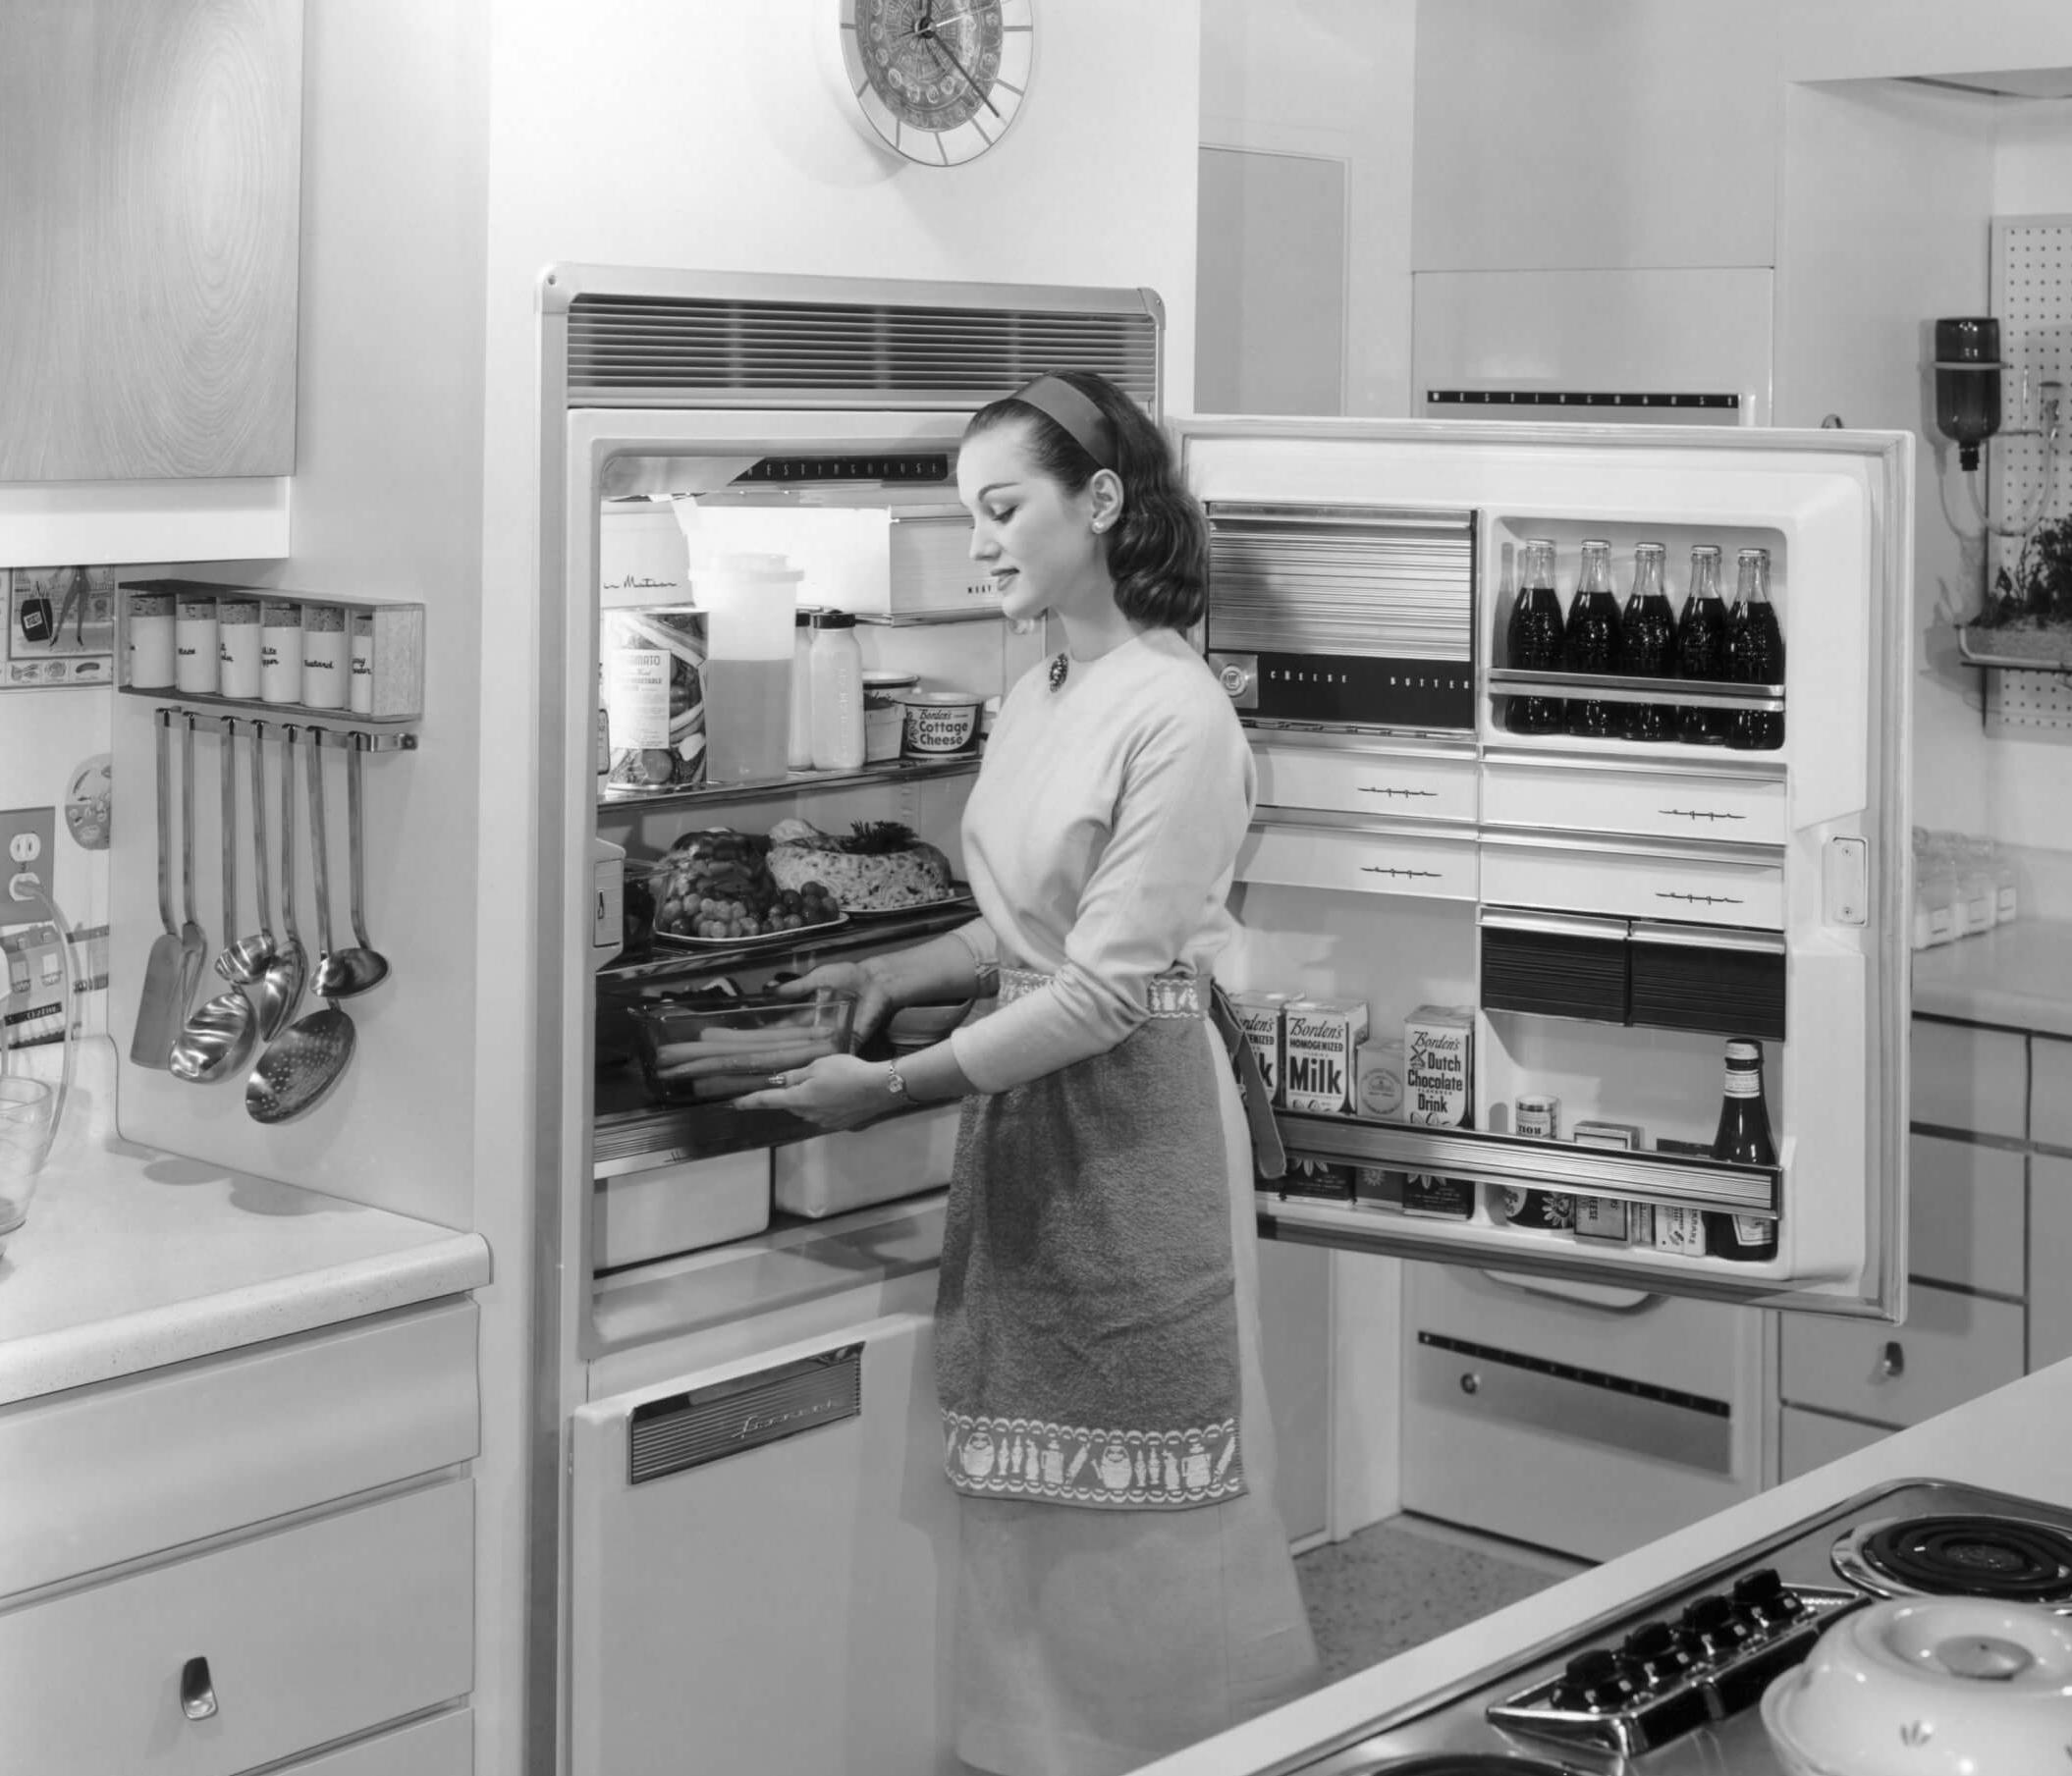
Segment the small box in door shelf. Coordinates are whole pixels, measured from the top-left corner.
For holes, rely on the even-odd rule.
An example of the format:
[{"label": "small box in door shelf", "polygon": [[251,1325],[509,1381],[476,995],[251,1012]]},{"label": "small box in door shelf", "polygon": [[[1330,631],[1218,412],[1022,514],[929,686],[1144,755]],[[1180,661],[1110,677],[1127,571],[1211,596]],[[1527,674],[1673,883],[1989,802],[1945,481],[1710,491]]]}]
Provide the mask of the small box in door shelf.
[{"label": "small box in door shelf", "polygon": [[[337,669],[342,688],[339,702],[323,706],[322,713],[359,717],[378,722],[415,721],[423,715],[425,610],[424,605],[285,592],[277,589],[165,578],[122,582],[116,659],[120,688],[141,695],[161,695],[171,687],[136,680],[132,625],[141,607],[155,613],[164,596],[245,601],[341,613]],[[304,701],[265,699],[276,712],[319,707]],[[303,654],[297,652],[297,699],[303,697]]]},{"label": "small box in door shelf", "polygon": [[[1403,1117],[1411,1123],[1457,1128],[1472,1127],[1474,1008],[1425,1004],[1405,1019],[1403,1045]],[[1403,1206],[1407,1213],[1454,1219],[1473,1217],[1477,1189],[1465,1181],[1428,1174],[1408,1174],[1404,1181]]]},{"label": "small box in door shelf", "polygon": [[1289,1001],[1283,1009],[1283,1084],[1281,1101],[1287,1109],[1338,1114],[1352,1113],[1356,1055],[1368,1028],[1368,1007],[1360,1001],[1302,998]]}]

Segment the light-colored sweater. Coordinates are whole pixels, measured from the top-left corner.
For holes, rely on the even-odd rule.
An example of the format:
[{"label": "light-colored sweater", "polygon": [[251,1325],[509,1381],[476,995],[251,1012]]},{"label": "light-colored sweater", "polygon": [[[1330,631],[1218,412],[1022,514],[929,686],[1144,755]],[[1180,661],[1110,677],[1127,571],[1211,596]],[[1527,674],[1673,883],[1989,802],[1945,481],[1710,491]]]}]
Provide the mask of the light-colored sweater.
[{"label": "light-colored sweater", "polygon": [[964,866],[983,920],[959,933],[981,957],[1053,973],[1055,983],[953,1033],[956,1061],[980,1092],[999,1092],[1112,1049],[1145,1021],[1149,979],[1181,961],[1205,971],[1228,941],[1232,923],[1225,903],[1256,795],[1253,756],[1227,695],[1183,634],[1152,628],[1090,662],[1073,662],[1062,687],[1052,689],[1046,662],[1012,686],[997,719],[963,821]]}]

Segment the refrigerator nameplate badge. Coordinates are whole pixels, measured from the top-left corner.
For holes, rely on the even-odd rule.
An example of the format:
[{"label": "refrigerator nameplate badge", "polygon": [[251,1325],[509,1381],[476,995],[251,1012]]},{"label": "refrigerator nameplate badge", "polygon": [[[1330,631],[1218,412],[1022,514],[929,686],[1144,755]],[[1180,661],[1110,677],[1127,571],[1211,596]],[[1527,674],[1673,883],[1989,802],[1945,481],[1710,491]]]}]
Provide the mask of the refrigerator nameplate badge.
[{"label": "refrigerator nameplate badge", "polygon": [[861,1415],[861,1344],[854,1344],[703,1388],[645,1403],[633,1409],[628,1422],[629,1483],[638,1485]]}]

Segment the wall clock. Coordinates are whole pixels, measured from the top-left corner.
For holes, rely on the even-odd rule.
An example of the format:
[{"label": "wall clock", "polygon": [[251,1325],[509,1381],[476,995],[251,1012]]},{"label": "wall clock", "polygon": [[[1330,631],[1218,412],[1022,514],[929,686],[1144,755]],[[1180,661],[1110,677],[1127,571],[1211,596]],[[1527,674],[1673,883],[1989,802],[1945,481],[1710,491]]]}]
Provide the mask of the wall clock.
[{"label": "wall clock", "polygon": [[1033,0],[841,0],[841,38],[847,89],[872,133],[900,154],[921,165],[952,166],[972,160],[1002,139],[1026,97],[1034,56]]}]

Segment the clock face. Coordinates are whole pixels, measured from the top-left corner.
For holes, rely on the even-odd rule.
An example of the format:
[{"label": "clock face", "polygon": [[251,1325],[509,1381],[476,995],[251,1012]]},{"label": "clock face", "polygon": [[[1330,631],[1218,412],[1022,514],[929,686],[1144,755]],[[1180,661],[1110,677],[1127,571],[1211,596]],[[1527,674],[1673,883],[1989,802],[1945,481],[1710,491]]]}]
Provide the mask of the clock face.
[{"label": "clock face", "polygon": [[845,64],[852,96],[874,133],[896,151],[921,164],[948,166],[973,159],[1003,137],[1026,94],[1033,58],[1033,0],[842,0],[841,29]]}]

